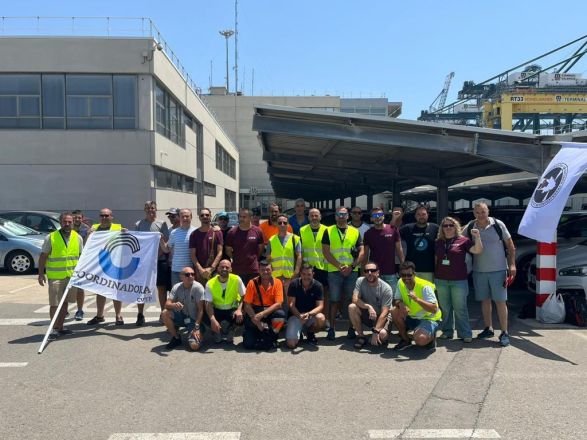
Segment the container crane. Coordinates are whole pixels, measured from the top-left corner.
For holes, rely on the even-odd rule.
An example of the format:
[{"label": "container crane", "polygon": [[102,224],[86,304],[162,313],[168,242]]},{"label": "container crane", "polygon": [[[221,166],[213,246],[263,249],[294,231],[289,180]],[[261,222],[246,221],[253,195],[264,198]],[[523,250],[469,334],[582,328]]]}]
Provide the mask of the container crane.
[{"label": "container crane", "polygon": [[449,89],[453,78],[455,74],[454,72],[450,72],[445,79],[444,86],[442,90],[431,104],[429,108],[429,112],[432,113],[436,112],[436,111],[444,108]]}]

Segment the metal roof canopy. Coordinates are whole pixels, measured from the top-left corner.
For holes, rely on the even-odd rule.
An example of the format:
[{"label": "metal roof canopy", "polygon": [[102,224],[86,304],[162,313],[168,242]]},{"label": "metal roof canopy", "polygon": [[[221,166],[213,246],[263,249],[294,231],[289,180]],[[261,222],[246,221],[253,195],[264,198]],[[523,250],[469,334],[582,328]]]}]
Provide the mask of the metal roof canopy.
[{"label": "metal roof canopy", "polygon": [[578,132],[557,136],[544,136],[499,130],[333,112],[304,110],[281,106],[256,105],[253,127],[258,133],[271,182],[277,196],[290,199],[301,197],[309,201],[319,201],[391,191],[395,194],[420,185],[435,185],[438,189],[439,211],[447,212],[448,186],[479,177],[526,171],[539,175],[558,149],[557,143],[564,141],[580,141],[587,138],[587,132]]}]

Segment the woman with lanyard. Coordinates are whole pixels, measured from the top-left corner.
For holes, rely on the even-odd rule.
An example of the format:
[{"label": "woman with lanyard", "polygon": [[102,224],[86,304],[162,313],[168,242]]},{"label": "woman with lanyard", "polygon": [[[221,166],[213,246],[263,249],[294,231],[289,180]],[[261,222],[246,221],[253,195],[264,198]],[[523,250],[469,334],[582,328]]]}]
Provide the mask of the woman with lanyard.
[{"label": "woman with lanyard", "polygon": [[467,298],[469,292],[466,259],[467,252],[474,254],[482,253],[483,247],[478,229],[471,229],[471,239],[461,234],[462,230],[460,223],[452,217],[445,217],[441,223],[435,245],[435,282],[437,290],[439,303],[442,310],[442,332],[441,339],[452,339],[455,326],[457,332],[457,336],[467,343],[472,342],[472,332],[469,321]]}]

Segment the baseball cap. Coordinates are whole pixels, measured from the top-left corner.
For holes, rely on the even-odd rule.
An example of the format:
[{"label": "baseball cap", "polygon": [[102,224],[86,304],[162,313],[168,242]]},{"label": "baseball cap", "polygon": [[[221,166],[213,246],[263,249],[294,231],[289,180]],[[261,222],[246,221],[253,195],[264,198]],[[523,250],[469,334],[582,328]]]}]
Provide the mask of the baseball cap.
[{"label": "baseball cap", "polygon": [[229,217],[228,213],[224,211],[220,211],[217,216],[219,220],[221,218],[229,219]]},{"label": "baseball cap", "polygon": [[177,208],[171,208],[164,214],[169,215],[179,215],[179,209]]}]

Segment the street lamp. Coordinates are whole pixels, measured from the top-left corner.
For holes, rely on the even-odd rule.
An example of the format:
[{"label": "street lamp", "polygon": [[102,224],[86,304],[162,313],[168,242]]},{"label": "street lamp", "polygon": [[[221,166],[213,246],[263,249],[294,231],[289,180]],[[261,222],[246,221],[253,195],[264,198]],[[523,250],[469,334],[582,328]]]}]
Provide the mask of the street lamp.
[{"label": "street lamp", "polygon": [[224,36],[225,37],[226,45],[226,87],[227,95],[229,92],[229,59],[228,42],[229,38],[235,33],[233,30],[229,29],[225,30],[223,30],[219,31],[220,35]]}]

